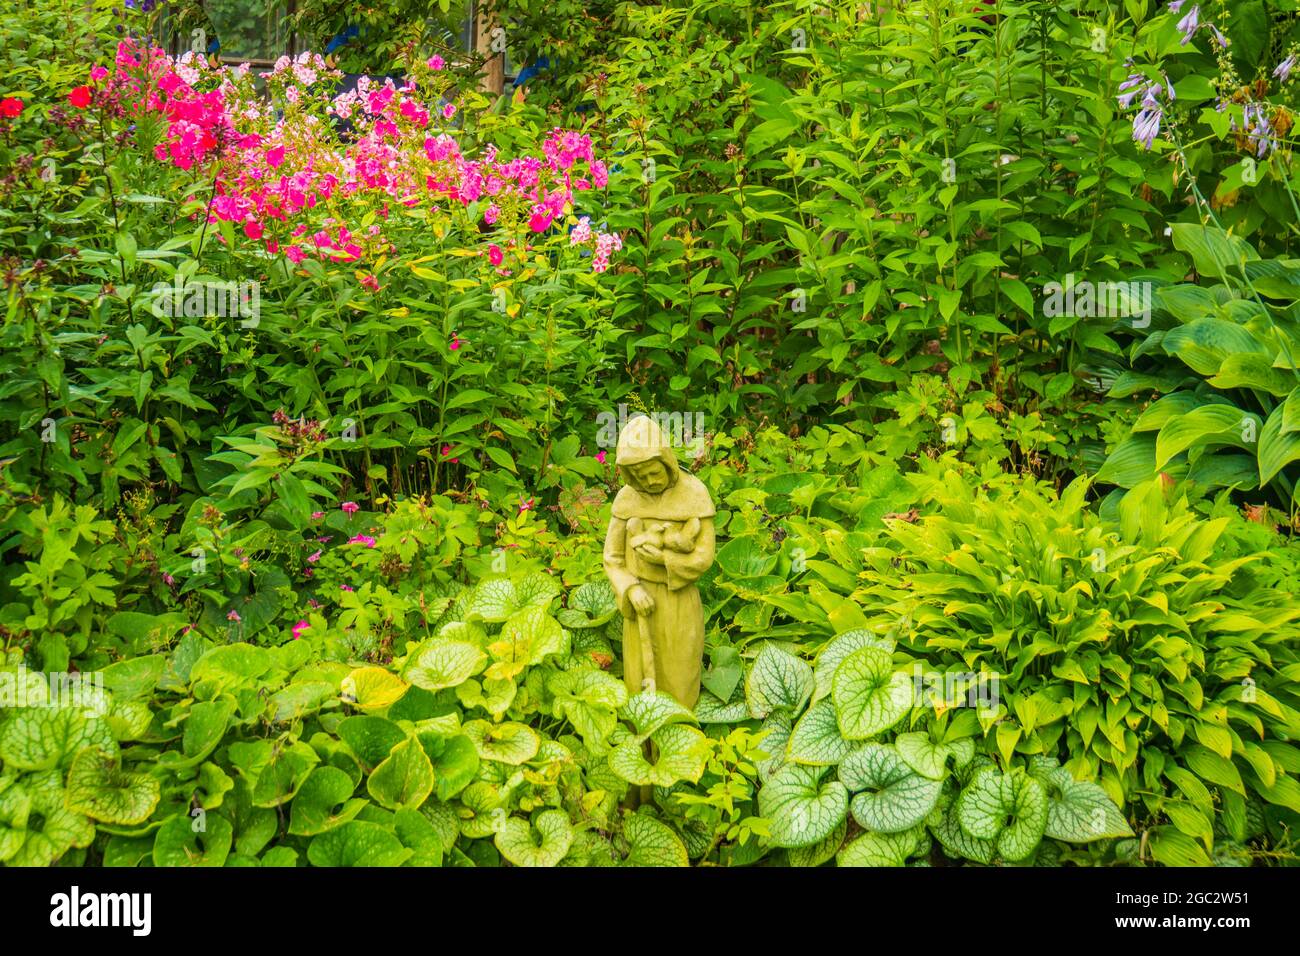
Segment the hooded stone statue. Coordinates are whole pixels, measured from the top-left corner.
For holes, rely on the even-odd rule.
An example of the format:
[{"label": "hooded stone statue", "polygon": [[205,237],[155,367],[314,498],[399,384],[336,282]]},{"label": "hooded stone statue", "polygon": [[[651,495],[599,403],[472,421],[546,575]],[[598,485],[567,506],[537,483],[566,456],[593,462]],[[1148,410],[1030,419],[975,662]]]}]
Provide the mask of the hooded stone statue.
[{"label": "hooded stone statue", "polygon": [[623,636],[624,680],[633,695],[649,686],[668,693],[685,706],[692,709],[699,697],[704,643],[703,611],[695,582],[711,565],[715,556],[714,507],[705,485],[679,467],[675,453],[656,422],[647,416],[631,418],[619,437],[615,462],[625,483],[615,498],[604,548],[603,567],[613,586],[624,621]]}]

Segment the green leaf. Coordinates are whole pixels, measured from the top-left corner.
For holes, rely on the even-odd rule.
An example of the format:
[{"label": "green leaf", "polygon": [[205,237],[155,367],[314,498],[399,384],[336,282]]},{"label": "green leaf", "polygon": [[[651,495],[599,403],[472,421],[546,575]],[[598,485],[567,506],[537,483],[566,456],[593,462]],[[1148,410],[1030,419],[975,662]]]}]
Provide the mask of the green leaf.
[{"label": "green leaf", "polygon": [[[71,848],[89,846],[95,837],[95,827],[88,818],[66,808],[66,793],[61,784],[62,774],[57,771],[46,771],[24,776],[14,789],[21,788],[21,795],[14,798],[16,803],[26,802],[25,838],[15,848],[7,863],[11,867],[47,867],[59,860]],[[33,815],[44,819],[39,827],[33,826]]]},{"label": "green leaf", "polygon": [[957,818],[957,812],[955,803],[947,809],[939,823],[931,827],[933,833],[949,856],[965,859],[986,865],[991,864],[996,853],[996,846],[994,840],[986,840],[973,837],[961,827]]},{"label": "green leaf", "polygon": [[839,779],[854,796],[849,806],[854,818],[866,829],[886,833],[903,832],[921,823],[935,806],[942,790],[942,783],[923,776],[912,770],[893,746],[867,744],[850,754],[839,768]]},{"label": "green leaf", "polygon": [[1173,417],[1162,426],[1156,438],[1155,468],[1162,469],[1175,455],[1206,445],[1231,445],[1248,449],[1253,447],[1253,441],[1247,442],[1245,436],[1259,434],[1260,421],[1257,416],[1242,412],[1234,406],[1221,404],[1203,405],[1185,414]]},{"label": "green leaf", "polygon": [[821,780],[825,769],[789,764],[777,772],[759,791],[760,813],[770,824],[770,842],[776,846],[791,847],[810,846],[826,838],[846,818],[848,806],[848,792],[842,783],[835,779]]},{"label": "green leaf", "polygon": [[633,813],[624,818],[623,834],[630,847],[630,852],[622,862],[622,866],[641,867],[685,867],[689,865],[688,855],[685,847],[672,829],[662,822],[642,813]]},{"label": "green leaf", "polygon": [[652,734],[659,728],[669,723],[696,723],[695,715],[670,695],[661,691],[643,691],[628,698],[625,707],[625,711],[639,735],[646,736]]},{"label": "green leaf", "polygon": [[368,804],[364,798],[351,798],[355,788],[353,780],[341,769],[331,766],[324,766],[313,769],[292,801],[288,832],[293,835],[312,836],[325,832],[354,818]]},{"label": "green leaf", "polygon": [[646,759],[640,737],[630,737],[613,749],[608,758],[609,768],[621,778],[635,785],[654,785],[668,787],[682,780],[697,782],[704,771],[710,751],[708,739],[698,729],[678,724],[670,724],[660,728],[650,738],[657,753],[653,764]]},{"label": "green leaf", "polygon": [[194,818],[182,814],[169,818],[156,833],[152,855],[156,867],[222,867],[230,853],[233,835],[232,824],[222,816],[213,813]]},{"label": "green leaf", "polygon": [[67,766],[78,752],[85,747],[94,747],[116,754],[117,745],[106,722],[100,718],[87,716],[80,708],[25,707],[17,710],[0,727],[0,760],[8,767],[21,770],[36,771]]},{"label": "green leaf", "polygon": [[814,662],[815,674],[815,688],[812,700],[816,701],[831,694],[834,675],[842,661],[855,651],[865,647],[875,647],[892,654],[896,645],[893,639],[879,636],[869,631],[861,629],[853,629],[840,634],[821,649]]},{"label": "green leaf", "polygon": [[[524,867],[554,867],[568,852],[574,838],[574,831],[567,816],[563,811],[553,809],[541,812],[531,826],[527,820],[512,816],[497,833],[494,842],[499,852],[514,865]],[[540,836],[540,840],[534,840],[533,829]]]},{"label": "green leaf", "polygon": [[961,827],[972,837],[994,841],[999,855],[1005,860],[1014,862],[1029,857],[1042,838],[1047,823],[1048,803],[1046,792],[1039,782],[1021,771],[1004,774],[992,768],[985,768],[976,774],[957,799],[957,816]]},{"label": "green leaf", "polygon": [[342,719],[337,728],[337,733],[359,759],[368,772],[382,762],[396,745],[406,739],[407,735],[398,725],[382,717],[371,715],[357,715]]},{"label": "green leaf", "polygon": [[1259,475],[1261,488],[1273,479],[1282,468],[1300,458],[1300,433],[1283,433],[1282,428],[1286,405],[1278,405],[1272,411],[1259,434],[1258,458],[1259,462]]},{"label": "green leaf", "polygon": [[788,758],[796,763],[815,765],[831,765],[839,763],[852,751],[854,744],[841,736],[834,704],[830,699],[824,699],[813,705],[796,724],[789,739],[787,751]]},{"label": "green leaf", "polygon": [[935,780],[942,780],[946,775],[946,761],[954,752],[950,745],[932,742],[927,732],[910,732],[897,735],[894,741],[894,745],[904,762],[915,772],[925,777]]},{"label": "green leaf", "polygon": [[511,765],[521,764],[535,756],[540,745],[540,740],[535,731],[526,725],[513,722],[493,724],[483,720],[473,720],[464,725],[463,732],[473,743],[481,759],[492,760]]},{"label": "green leaf", "polygon": [[1101,839],[1133,836],[1133,832],[1120,811],[1102,788],[1095,783],[1076,781],[1067,769],[1058,767],[1048,770],[1036,770],[1031,767],[1030,773],[1043,785],[1048,797],[1048,815],[1043,835],[1051,838],[1074,843],[1083,843]]},{"label": "green leaf", "polygon": [[1260,259],[1248,242],[1237,236],[1230,236],[1221,229],[1198,223],[1173,223],[1169,226],[1175,247],[1191,256],[1197,272],[1203,276],[1222,278],[1226,275],[1239,276],[1241,265],[1248,261]]},{"label": "green leaf", "polygon": [[842,846],[847,832],[847,820],[844,820],[824,839],[810,846],[788,848],[787,854],[790,865],[794,867],[818,867],[833,858]]},{"label": "green leaf", "polygon": [[367,781],[367,789],[373,799],[382,806],[395,810],[401,808],[418,809],[433,791],[434,783],[433,767],[424,749],[416,738],[412,737],[395,746],[386,759],[377,766]]},{"label": "green leaf", "polygon": [[909,856],[916,852],[925,834],[924,827],[917,826],[901,832],[891,833],[869,832],[858,837],[839,851],[837,858],[837,867],[902,867]]},{"label": "green leaf", "polygon": [[841,731],[846,739],[855,740],[871,737],[893,727],[907,714],[913,704],[914,694],[913,680],[907,673],[894,670],[891,654],[879,648],[867,647],[853,652],[840,664],[835,673],[832,691]]},{"label": "green leaf", "polygon": [[459,685],[480,671],[488,658],[481,648],[467,642],[440,640],[435,638],[423,643],[409,654],[401,672],[401,679],[425,690],[434,691]]},{"label": "green leaf", "polygon": [[401,865],[414,854],[413,850],[406,848],[392,831],[379,824],[366,821],[352,820],[313,838],[307,850],[308,860],[316,867],[392,867]]},{"label": "green leaf", "polygon": [[68,773],[65,804],[69,810],[106,823],[124,825],[138,824],[147,820],[159,802],[161,791],[160,781],[148,773],[122,770],[119,758],[94,748],[85,748],[74,759]]},{"label": "green leaf", "polygon": [[767,644],[761,650],[747,674],[745,692],[750,715],[756,718],[764,718],[777,709],[785,709],[792,713],[798,712],[809,698],[813,689],[813,670],[809,664],[772,644]]}]

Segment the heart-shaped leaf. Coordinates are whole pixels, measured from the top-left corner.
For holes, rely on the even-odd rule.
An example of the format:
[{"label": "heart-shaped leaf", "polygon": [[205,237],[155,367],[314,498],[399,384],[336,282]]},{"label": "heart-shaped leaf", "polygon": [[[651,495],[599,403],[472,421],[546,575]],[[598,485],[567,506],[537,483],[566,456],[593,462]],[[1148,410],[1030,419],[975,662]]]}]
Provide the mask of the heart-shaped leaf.
[{"label": "heart-shaped leaf", "polygon": [[624,818],[623,835],[629,844],[630,852],[622,862],[622,866],[643,867],[684,867],[689,865],[689,858],[685,847],[672,829],[662,822],[642,813],[633,813]]},{"label": "heart-shaped leaf", "polygon": [[811,666],[799,658],[772,644],[766,644],[757,656],[746,678],[746,699],[751,717],[762,718],[779,709],[787,710],[792,714],[797,713],[811,696],[813,685],[813,672]]},{"label": "heart-shaped leaf", "polygon": [[843,738],[839,729],[835,707],[831,700],[824,699],[814,704],[797,722],[791,734],[787,747],[787,757],[795,763],[825,766],[840,763],[853,749],[855,744]]},{"label": "heart-shaped leaf", "polygon": [[415,853],[404,846],[393,831],[377,823],[358,820],[352,820],[313,838],[307,852],[309,861],[316,867],[392,867],[401,865]]},{"label": "heart-shaped leaf", "polygon": [[610,769],[622,778],[635,785],[655,785],[668,787],[682,780],[697,782],[704,771],[709,753],[708,739],[697,728],[669,723],[656,731],[650,739],[658,754],[652,765],[643,754],[643,745],[639,737],[630,737],[612,750],[608,759]]},{"label": "heart-shaped leaf", "polygon": [[417,809],[429,796],[434,786],[434,774],[432,764],[417,738],[411,737],[396,745],[385,760],[376,767],[367,781],[367,789],[373,799],[382,806],[395,810],[401,808]]},{"label": "heart-shaped leaf", "polygon": [[814,702],[832,693],[834,674],[843,660],[856,651],[866,647],[875,647],[885,651],[892,655],[896,643],[892,638],[882,637],[864,629],[853,629],[838,635],[825,645],[817,655],[814,662],[815,691],[813,696]]},{"label": "heart-shaped leaf", "polygon": [[969,836],[994,841],[999,857],[1012,862],[1027,858],[1040,841],[1045,831],[1048,813],[1047,793],[1039,782],[1022,771],[1003,774],[992,768],[985,768],[974,775],[957,800],[957,820]]},{"label": "heart-shaped leaf", "polygon": [[401,679],[425,690],[434,691],[459,685],[479,672],[488,658],[477,645],[468,642],[435,638],[422,644],[408,656],[401,672]]},{"label": "heart-shaped leaf", "polygon": [[835,672],[832,691],[841,730],[845,739],[858,740],[874,736],[894,726],[905,716],[912,706],[914,695],[913,680],[907,673],[894,670],[891,655],[881,648],[865,647],[853,652],[843,661]]},{"label": "heart-shaped leaf", "polygon": [[1132,837],[1134,833],[1120,811],[1101,786],[1091,782],[1076,781],[1066,768],[1031,768],[1031,775],[1043,785],[1048,797],[1048,812],[1044,835],[1067,842],[1080,843],[1109,838]]},{"label": "heart-shaped leaf", "polygon": [[408,689],[409,685],[395,674],[385,668],[372,666],[355,669],[343,680],[340,690],[343,698],[357,708],[367,712],[387,709],[397,702]]},{"label": "heart-shaped leaf", "polygon": [[825,769],[789,764],[774,775],[759,791],[760,813],[770,824],[769,841],[774,845],[786,847],[810,846],[828,837],[847,816],[848,793],[842,783],[834,779],[821,780]]},{"label": "heart-shaped leaf", "polygon": [[[511,817],[496,834],[494,842],[501,855],[515,865],[523,867],[554,867],[567,855],[573,840],[574,832],[567,815],[563,811],[551,809],[541,812],[533,824],[518,817]],[[541,840],[533,838],[534,828]]]},{"label": "heart-shaped leaf", "polygon": [[866,744],[848,756],[839,768],[839,777],[849,791],[856,794],[849,805],[854,818],[866,829],[886,833],[902,832],[920,824],[935,806],[942,790],[942,782],[924,777],[912,770],[893,746]]},{"label": "heart-shaped leaf", "polygon": [[138,824],[148,819],[159,802],[161,791],[160,780],[146,772],[128,771],[121,767],[120,759],[95,748],[85,748],[74,758],[68,774],[65,804],[69,810],[106,823],[124,825]]},{"label": "heart-shaped leaf", "polygon": [[296,835],[312,836],[325,832],[354,818],[367,804],[367,800],[352,797],[355,787],[353,780],[341,769],[330,766],[314,768],[293,799],[288,833]]},{"label": "heart-shaped leaf", "polygon": [[918,826],[901,832],[893,833],[871,832],[864,833],[842,848],[837,855],[837,867],[897,867],[905,865],[906,861],[920,846],[925,833],[924,827]]},{"label": "heart-shaped leaf", "polygon": [[495,724],[482,720],[475,720],[464,724],[463,733],[470,739],[482,760],[492,760],[511,765],[521,764],[535,756],[540,745],[540,740],[535,731],[526,725],[514,722]]}]

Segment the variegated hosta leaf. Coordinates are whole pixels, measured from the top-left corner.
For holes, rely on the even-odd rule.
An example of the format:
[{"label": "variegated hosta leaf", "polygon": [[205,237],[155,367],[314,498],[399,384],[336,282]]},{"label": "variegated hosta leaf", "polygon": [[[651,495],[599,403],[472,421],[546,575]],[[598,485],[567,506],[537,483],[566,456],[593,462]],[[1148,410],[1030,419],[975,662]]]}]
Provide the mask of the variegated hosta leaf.
[{"label": "variegated hosta leaf", "polygon": [[394,747],[387,757],[374,769],[367,781],[367,789],[373,799],[382,806],[392,810],[402,808],[417,809],[428,797],[434,788],[434,771],[428,756],[417,738],[411,737]]},{"label": "variegated hosta leaf", "polygon": [[750,715],[756,718],[764,718],[774,711],[784,709],[793,714],[798,712],[810,697],[813,687],[813,672],[811,666],[801,659],[771,644],[767,644],[761,650],[746,676],[745,693]]},{"label": "variegated hosta leaf", "polygon": [[855,793],[850,805],[853,816],[865,829],[887,833],[903,832],[922,822],[937,803],[942,790],[942,782],[923,777],[912,770],[893,746],[869,743],[850,754],[839,767],[839,777],[849,791]]},{"label": "variegated hosta leaf", "polygon": [[[501,855],[518,867],[552,867],[558,865],[568,852],[573,841],[574,831],[567,816],[562,810],[547,810],[540,813],[531,826],[528,820],[511,816],[496,833],[495,844]],[[533,832],[534,827],[541,838],[539,842],[534,839]]]},{"label": "variegated hosta leaf", "polygon": [[360,709],[368,712],[386,709],[396,703],[405,693],[410,685],[385,668],[373,666],[354,669],[342,682],[340,690],[344,699]]},{"label": "variegated hosta leaf", "polygon": [[896,645],[895,639],[880,636],[864,629],[855,629],[842,633],[834,638],[821,649],[814,661],[814,701],[824,698],[832,692],[834,674],[842,661],[854,652],[864,647],[873,647],[881,649],[892,655]]},{"label": "variegated hosta leaf", "polygon": [[79,708],[26,707],[17,710],[0,725],[0,760],[6,767],[31,771],[46,770],[68,765],[83,747],[96,747],[113,754],[117,754],[118,746],[106,721],[100,717],[88,716]]},{"label": "variegated hosta leaf", "polygon": [[835,673],[832,692],[843,737],[853,741],[874,736],[892,727],[900,721],[912,707],[914,696],[913,680],[907,673],[894,670],[891,655],[880,648],[866,647],[853,652],[841,662]]},{"label": "variegated hosta leaf", "polygon": [[837,764],[850,753],[855,745],[841,736],[834,704],[830,699],[823,699],[812,706],[797,722],[790,736],[787,748],[787,757],[795,763],[825,766]]},{"label": "variegated hosta leaf", "polygon": [[942,780],[946,775],[945,761],[953,754],[953,749],[948,744],[934,743],[927,732],[911,732],[897,735],[893,743],[900,756],[911,769],[922,776],[935,780]]},{"label": "variegated hosta leaf", "polygon": [[540,745],[540,738],[529,726],[515,722],[492,724],[483,720],[475,720],[465,724],[462,731],[473,743],[481,758],[516,766],[534,757]]},{"label": "variegated hosta leaf", "polygon": [[472,677],[480,671],[487,657],[478,646],[467,642],[435,639],[423,644],[409,655],[401,673],[401,679],[429,691],[433,691],[456,686]]},{"label": "variegated hosta leaf", "polygon": [[866,832],[842,848],[837,855],[837,867],[897,867],[905,865],[907,859],[921,847],[925,834],[924,827],[918,826],[896,833]]},{"label": "variegated hosta leaf", "polygon": [[770,822],[770,842],[776,846],[791,847],[809,846],[829,836],[847,816],[848,793],[842,783],[834,779],[822,780],[825,769],[788,764],[774,775],[759,791],[760,814]]},{"label": "variegated hosta leaf", "polygon": [[631,720],[638,734],[644,737],[654,733],[657,729],[669,723],[696,723],[696,718],[690,711],[665,692],[659,691],[652,692],[644,691],[628,698],[625,707],[625,714]]},{"label": "variegated hosta leaf", "polygon": [[1132,837],[1134,833],[1120,811],[1101,786],[1091,782],[1076,781],[1067,769],[1059,768],[1040,768],[1030,770],[1031,775],[1042,784],[1048,794],[1048,812],[1044,835],[1067,842],[1082,843],[1108,838]]},{"label": "variegated hosta leaf", "polygon": [[829,836],[811,846],[789,848],[787,852],[790,865],[796,867],[817,867],[833,858],[842,846],[847,830],[847,819],[838,825]]},{"label": "variegated hosta leaf", "polygon": [[623,835],[629,846],[630,852],[620,865],[636,867],[684,867],[690,864],[685,846],[669,826],[643,813],[633,813],[624,818]]},{"label": "variegated hosta leaf", "polygon": [[65,805],[69,810],[106,823],[128,825],[141,823],[149,817],[159,802],[161,791],[160,780],[146,772],[128,771],[121,767],[119,758],[94,748],[85,748],[74,759],[68,773]]},{"label": "variegated hosta leaf", "polygon": [[999,856],[1011,863],[1029,856],[1043,837],[1048,815],[1047,793],[1039,782],[1022,771],[1003,774],[992,768],[986,768],[976,774],[959,796],[956,804],[958,823],[972,837],[994,841]]},{"label": "variegated hosta leaf", "polygon": [[609,767],[622,778],[635,785],[655,785],[667,787],[681,780],[697,782],[704,771],[710,750],[708,740],[702,732],[695,728],[678,724],[666,724],[649,737],[658,753],[653,764],[647,761],[640,737],[629,737],[609,754]]}]

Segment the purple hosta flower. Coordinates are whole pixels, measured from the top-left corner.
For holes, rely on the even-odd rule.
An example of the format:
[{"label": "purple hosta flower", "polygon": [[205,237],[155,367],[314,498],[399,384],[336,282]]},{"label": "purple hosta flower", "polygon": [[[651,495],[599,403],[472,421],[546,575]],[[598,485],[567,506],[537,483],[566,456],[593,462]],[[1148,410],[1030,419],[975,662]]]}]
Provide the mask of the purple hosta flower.
[{"label": "purple hosta flower", "polygon": [[1178,13],[1184,4],[1186,0],[1170,0],[1168,7],[1168,12],[1174,14]]},{"label": "purple hosta flower", "polygon": [[1127,109],[1131,106],[1132,102],[1142,91],[1142,85],[1147,80],[1142,74],[1130,74],[1126,80],[1120,84],[1118,101],[1122,109]]},{"label": "purple hosta flower", "polygon": [[1220,48],[1226,49],[1229,45],[1229,41],[1214,24],[1208,24],[1214,39]]},{"label": "purple hosta flower", "polygon": [[1133,125],[1133,139],[1143,144],[1146,149],[1150,149],[1160,129],[1162,113],[1159,109],[1152,110],[1144,109],[1135,117]]},{"label": "purple hosta flower", "polygon": [[1276,147],[1273,130],[1265,107],[1259,104],[1249,103],[1243,109],[1243,119],[1248,139],[1255,148],[1256,156],[1262,158],[1272,149]]},{"label": "purple hosta flower", "polygon": [[1180,42],[1182,45],[1186,45],[1190,42],[1200,25],[1199,18],[1199,5],[1193,5],[1189,12],[1178,22],[1177,28],[1184,33]]},{"label": "purple hosta flower", "polygon": [[1289,78],[1291,72],[1296,65],[1296,54],[1291,54],[1284,59],[1275,69],[1272,74],[1276,78],[1281,82],[1285,83]]}]

